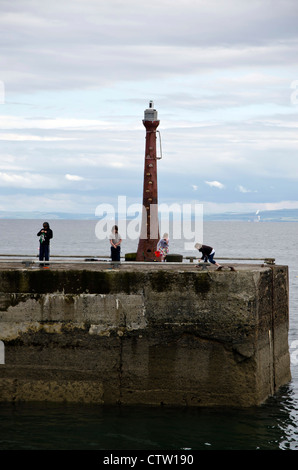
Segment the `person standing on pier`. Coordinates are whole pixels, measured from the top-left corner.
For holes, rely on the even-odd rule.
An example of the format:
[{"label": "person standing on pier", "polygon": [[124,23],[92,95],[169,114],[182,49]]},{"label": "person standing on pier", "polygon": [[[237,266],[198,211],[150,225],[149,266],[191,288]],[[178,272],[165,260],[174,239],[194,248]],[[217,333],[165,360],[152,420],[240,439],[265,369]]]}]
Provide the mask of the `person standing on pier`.
[{"label": "person standing on pier", "polygon": [[195,246],[196,249],[198,249],[198,251],[202,253],[201,259],[205,262],[209,261],[211,264],[215,264],[216,266],[220,266],[214,259],[215,251],[213,247],[207,245],[203,245],[199,243],[196,243]]},{"label": "person standing on pier", "polygon": [[39,239],[39,260],[41,261],[46,260],[44,261],[49,261],[50,253],[50,239],[53,238],[53,231],[51,230],[48,222],[43,222],[43,227],[37,234],[37,236],[41,237]]},{"label": "person standing on pier", "polygon": [[163,262],[169,250],[169,240],[168,235],[166,232],[161,239],[159,241],[157,245],[157,252],[159,252],[161,257],[161,261]]},{"label": "person standing on pier", "polygon": [[112,261],[120,261],[120,252],[121,248],[120,247],[122,240],[120,235],[118,232],[118,226],[116,225],[112,227],[112,232],[110,236],[111,252],[111,257]]}]

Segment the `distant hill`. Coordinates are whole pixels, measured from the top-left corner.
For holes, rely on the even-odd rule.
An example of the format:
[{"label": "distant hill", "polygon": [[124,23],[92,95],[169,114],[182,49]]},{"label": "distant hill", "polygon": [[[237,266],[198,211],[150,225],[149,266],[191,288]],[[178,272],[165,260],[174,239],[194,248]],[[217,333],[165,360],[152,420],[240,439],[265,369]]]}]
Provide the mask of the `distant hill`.
[{"label": "distant hill", "polygon": [[[204,221],[238,221],[261,222],[298,222],[298,209],[281,209],[283,210],[261,211],[257,213],[249,212],[251,213],[232,213],[210,214],[204,214]],[[58,212],[29,212],[0,211],[0,219],[28,219],[51,220],[95,220],[99,219],[93,214],[60,213]]]},{"label": "distant hill", "polygon": [[51,212],[24,212],[4,211],[0,211],[0,219],[25,219],[56,220],[60,219],[63,220],[67,219],[74,220],[92,220],[99,219],[93,214],[84,214]]},{"label": "distant hill", "polygon": [[279,210],[263,211],[258,211],[258,213],[228,213],[204,215],[204,220],[208,221],[239,221],[262,222],[298,222],[298,209],[283,209]]}]

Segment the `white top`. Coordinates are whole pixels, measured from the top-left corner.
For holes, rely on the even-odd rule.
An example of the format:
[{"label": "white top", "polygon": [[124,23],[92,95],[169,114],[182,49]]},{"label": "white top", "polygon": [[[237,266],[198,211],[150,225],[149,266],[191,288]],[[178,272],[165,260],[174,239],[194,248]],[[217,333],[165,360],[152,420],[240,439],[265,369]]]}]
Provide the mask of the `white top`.
[{"label": "white top", "polygon": [[111,233],[109,237],[110,241],[115,245],[120,243],[121,241],[121,237],[119,233]]}]

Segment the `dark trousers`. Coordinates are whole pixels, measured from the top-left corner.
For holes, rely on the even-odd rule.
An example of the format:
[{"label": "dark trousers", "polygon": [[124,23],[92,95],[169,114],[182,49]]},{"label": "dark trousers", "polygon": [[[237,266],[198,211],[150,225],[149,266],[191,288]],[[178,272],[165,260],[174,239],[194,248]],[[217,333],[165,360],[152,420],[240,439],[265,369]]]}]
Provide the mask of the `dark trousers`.
[{"label": "dark trousers", "polygon": [[111,246],[111,255],[112,261],[120,261],[120,246],[118,246],[115,248]]},{"label": "dark trousers", "polygon": [[49,245],[47,245],[42,243],[40,244],[39,255],[39,260],[41,261],[43,260],[48,261],[49,259],[50,249]]},{"label": "dark trousers", "polygon": [[205,262],[209,261],[210,263],[215,264],[215,260],[213,259],[215,254],[214,252],[213,254],[211,254],[209,255],[204,257],[204,262]]}]

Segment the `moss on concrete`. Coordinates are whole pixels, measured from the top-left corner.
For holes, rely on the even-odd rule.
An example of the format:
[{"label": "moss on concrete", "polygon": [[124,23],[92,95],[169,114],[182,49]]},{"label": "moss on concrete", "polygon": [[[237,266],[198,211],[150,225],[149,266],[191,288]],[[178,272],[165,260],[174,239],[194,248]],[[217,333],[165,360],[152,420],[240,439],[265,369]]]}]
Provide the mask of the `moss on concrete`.
[{"label": "moss on concrete", "polygon": [[26,270],[22,271],[18,270],[4,271],[0,272],[0,292],[21,293],[36,293],[41,294],[59,292],[63,292],[67,294],[77,294],[83,292],[106,294],[114,292],[124,292],[128,294],[134,291],[136,287],[141,281],[143,276],[136,272],[119,272],[113,269],[97,271],[81,270],[64,270],[46,269],[44,270]]},{"label": "moss on concrete", "polygon": [[146,266],[131,262],[130,266],[121,265],[118,269],[111,265],[56,267],[45,269],[0,269],[0,338],[5,344],[5,365],[0,366],[0,400],[30,399],[55,399],[101,401],[107,404],[160,404],[202,406],[228,405],[233,406],[249,406],[261,403],[273,392],[290,379],[289,354],[287,342],[288,324],[288,280],[286,267],[249,267],[226,272],[215,271],[213,267],[205,272],[188,265],[174,266],[174,263]]}]

